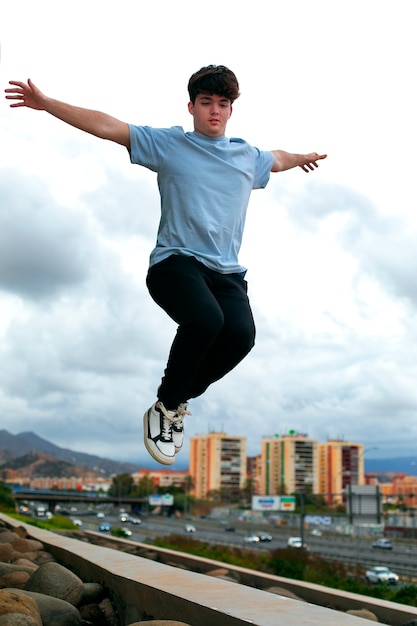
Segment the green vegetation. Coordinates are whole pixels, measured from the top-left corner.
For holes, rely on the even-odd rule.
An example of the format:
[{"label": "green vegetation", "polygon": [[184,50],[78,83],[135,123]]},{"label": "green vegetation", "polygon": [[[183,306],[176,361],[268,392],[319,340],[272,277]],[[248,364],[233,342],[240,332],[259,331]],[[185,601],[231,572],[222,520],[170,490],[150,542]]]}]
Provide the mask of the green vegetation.
[{"label": "green vegetation", "polygon": [[188,536],[176,535],[156,538],[152,544],[157,546],[188,553],[198,556],[275,575],[318,584],[328,587],[412,606],[417,606],[417,586],[412,584],[406,585],[398,588],[384,584],[376,585],[370,585],[364,582],[362,570],[327,561],[318,555],[312,554],[306,551],[287,548],[273,550],[261,554],[257,551],[240,548],[230,548],[197,540]]},{"label": "green vegetation", "polygon": [[12,490],[5,485],[0,483],[0,511],[8,514],[15,511],[15,501],[12,495]]},{"label": "green vegetation", "polygon": [[68,517],[62,516],[54,516],[49,519],[45,518],[38,518],[20,515],[13,513],[7,513],[12,517],[17,520],[30,525],[47,530],[51,531],[58,530],[74,530],[78,528]]}]

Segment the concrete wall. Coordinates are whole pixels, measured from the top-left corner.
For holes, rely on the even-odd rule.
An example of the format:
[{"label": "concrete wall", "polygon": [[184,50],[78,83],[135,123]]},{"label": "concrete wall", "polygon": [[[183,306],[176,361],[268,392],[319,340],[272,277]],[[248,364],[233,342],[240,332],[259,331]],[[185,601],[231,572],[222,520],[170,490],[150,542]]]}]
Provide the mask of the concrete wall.
[{"label": "concrete wall", "polygon": [[[258,589],[174,567],[158,562],[39,529],[30,525],[20,523],[0,514],[0,518],[12,526],[24,526],[31,537],[41,541],[60,563],[73,571],[86,581],[101,582],[110,590],[125,625],[141,619],[164,619],[181,620],[193,626],[241,626],[251,624],[259,626],[275,626],[279,624],[295,626],[364,626],[363,620],[322,606],[336,606],[342,610],[365,607],[377,614],[380,623],[398,626],[412,619],[417,619],[417,609],[347,593],[343,593],[317,585],[256,573],[256,584]],[[221,563],[165,550],[158,549],[161,559],[175,561],[180,565],[204,571],[225,565]],[[289,590],[306,600],[302,602],[261,590],[269,586],[279,586]],[[254,571],[227,565],[227,569],[236,571],[243,582],[254,582]]]}]

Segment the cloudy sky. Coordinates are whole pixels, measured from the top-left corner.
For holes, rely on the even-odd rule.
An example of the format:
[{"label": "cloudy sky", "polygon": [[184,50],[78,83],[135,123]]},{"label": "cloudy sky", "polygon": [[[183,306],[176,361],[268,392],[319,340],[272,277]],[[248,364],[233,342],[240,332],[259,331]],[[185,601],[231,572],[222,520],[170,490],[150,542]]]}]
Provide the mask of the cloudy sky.
[{"label": "cloudy sky", "polygon": [[[215,430],[248,437],[248,454],[258,454],[262,437],[295,429],[321,441],[336,437],[364,443],[369,459],[414,455],[417,436],[417,224],[415,178],[416,113],[415,66],[416,52],[414,2],[319,0],[197,3],[186,0],[51,1],[5,0],[0,8],[1,82],[31,78],[50,97],[101,110],[131,123],[159,126],[181,125],[191,131],[193,122],[187,110],[187,81],[192,72],[209,63],[229,65],[237,74],[242,90],[226,132],[261,148],[329,154],[315,173],[306,174],[300,169],[273,175],[266,189],[253,192],[240,260],[246,267],[252,305],[257,323],[257,346],[236,370],[189,405],[193,415],[187,419],[187,437]],[[0,427],[14,434],[30,430],[60,446],[154,467],[142,444],[142,416],[153,400],[176,327],[149,297],[144,281],[159,219],[159,202],[154,174],[130,163],[126,149],[80,133],[42,112],[10,108],[4,99],[0,111]],[[187,444],[175,468],[188,463]]]}]

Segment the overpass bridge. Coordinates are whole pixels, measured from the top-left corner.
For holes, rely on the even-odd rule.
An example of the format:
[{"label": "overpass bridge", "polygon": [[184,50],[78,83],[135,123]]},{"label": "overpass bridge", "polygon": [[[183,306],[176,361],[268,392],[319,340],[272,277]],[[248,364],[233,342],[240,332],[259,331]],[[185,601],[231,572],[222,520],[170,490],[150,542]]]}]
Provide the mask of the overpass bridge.
[{"label": "overpass bridge", "polygon": [[115,495],[115,496],[102,495],[95,492],[91,492],[56,490],[48,490],[25,488],[13,488],[12,495],[16,502],[21,503],[29,501],[33,501],[46,504],[49,510],[53,511],[56,506],[80,504],[93,505],[111,504],[114,506],[129,506],[134,510],[138,511],[147,505],[147,498],[144,497],[140,498],[136,497]]}]

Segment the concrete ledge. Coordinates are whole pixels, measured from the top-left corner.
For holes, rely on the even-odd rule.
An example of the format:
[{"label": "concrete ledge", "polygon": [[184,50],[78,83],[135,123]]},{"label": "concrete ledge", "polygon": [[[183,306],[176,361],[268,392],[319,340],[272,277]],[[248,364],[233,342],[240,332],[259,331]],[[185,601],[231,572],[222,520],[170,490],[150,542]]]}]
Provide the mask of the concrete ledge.
[{"label": "concrete ledge", "polygon": [[[0,514],[0,518],[12,527],[23,526],[31,537],[42,542],[47,550],[61,563],[87,581],[102,582],[110,591],[124,625],[143,619],[164,619],[181,620],[194,626],[241,626],[249,624],[261,626],[276,626],[281,623],[296,626],[364,626],[361,618],[355,617],[317,605],[317,594],[328,592],[333,596],[341,593],[319,586],[291,581],[291,587],[297,595],[305,597],[306,588],[314,604],[298,601],[235,583],[176,568],[133,555],[88,543],[46,531],[27,524],[23,524]],[[394,620],[381,622],[386,624],[399,625],[417,616],[417,609],[374,600],[375,606],[388,605],[387,610],[395,606],[399,610]],[[352,594],[343,594],[349,602],[349,608],[369,606],[370,599]],[[268,576],[268,586],[278,585],[288,588],[288,579]],[[251,570],[235,568],[241,574],[249,575]],[[169,557],[179,557],[177,552],[165,551]],[[224,567],[220,562],[208,561],[211,566]],[[183,558],[195,560],[196,557],[181,554]],[[352,607],[352,600],[356,601],[356,606]],[[336,602],[327,602],[334,607]]]},{"label": "concrete ledge", "polygon": [[[173,563],[198,573],[205,573],[216,568],[226,568],[231,572],[235,572],[242,584],[262,590],[273,586],[277,586],[290,592],[308,603],[330,608],[340,611],[367,609],[376,615],[380,623],[395,626],[399,626],[414,619],[417,624],[417,607],[391,602],[368,596],[347,592],[317,584],[281,577],[220,562],[168,549],[145,544],[135,544],[158,554],[159,563]],[[97,536],[99,541],[103,539],[102,534],[91,531],[85,533]],[[106,537],[106,542],[111,541],[117,542],[122,540]]]}]

